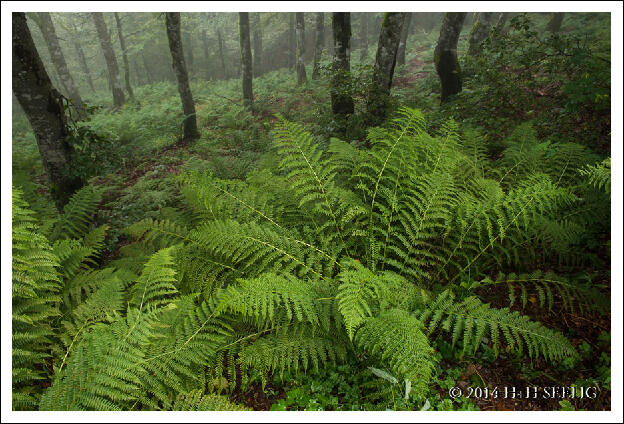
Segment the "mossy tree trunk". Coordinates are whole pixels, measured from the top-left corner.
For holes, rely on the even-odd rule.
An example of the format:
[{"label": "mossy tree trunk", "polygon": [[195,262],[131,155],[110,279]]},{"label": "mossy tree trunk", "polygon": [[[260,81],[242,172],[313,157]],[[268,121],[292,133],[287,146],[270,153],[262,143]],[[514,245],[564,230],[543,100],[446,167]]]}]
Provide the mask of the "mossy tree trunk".
[{"label": "mossy tree trunk", "polygon": [[315,22],[316,32],[314,56],[314,61],[313,68],[312,79],[318,79],[320,75],[320,63],[322,56],[323,48],[325,43],[324,18],[324,12],[317,12],[315,15]]},{"label": "mossy tree trunk", "polygon": [[219,53],[221,63],[222,71],[222,79],[227,79],[228,77],[225,61],[224,51],[222,34],[221,33],[221,29],[217,30],[218,41]]},{"label": "mossy tree trunk", "polygon": [[253,104],[253,77],[252,58],[250,38],[249,15],[247,12],[239,12],[239,36],[241,56],[242,80],[243,99],[246,107],[250,108]]},{"label": "mossy tree trunk", "polygon": [[332,27],[334,51],[332,67],[332,75],[330,83],[331,106],[333,114],[342,116],[354,113],[354,105],[351,90],[350,61],[350,46],[351,30],[350,13],[346,12],[332,13]]},{"label": "mossy tree trunk", "polygon": [[134,94],[130,82],[130,69],[127,52],[125,41],[123,34],[121,20],[118,13],[115,11],[114,15],[116,23],[119,41],[122,52],[122,58],[124,66],[124,78],[126,90],[130,98],[134,98]]},{"label": "mossy tree trunk", "polygon": [[402,28],[406,18],[407,13],[386,12],[383,19],[380,31],[376,58],[371,85],[367,98],[367,103],[366,122],[368,126],[373,126],[381,124],[385,119],[388,113],[390,93]]},{"label": "mossy tree trunk", "polygon": [[472,56],[480,54],[482,50],[481,43],[488,37],[491,26],[493,25],[497,14],[489,12],[483,12],[477,14],[471,29],[469,37],[469,43],[468,54]]},{"label": "mossy tree trunk", "polygon": [[253,72],[255,77],[260,77],[263,73],[263,33],[262,28],[261,17],[260,13],[256,13],[255,16],[253,28]]},{"label": "mossy tree trunk", "polygon": [[102,12],[91,12],[95,24],[98,36],[105,59],[108,71],[109,79],[111,83],[111,88],[113,95],[114,105],[117,107],[121,107],[125,102],[125,96],[122,87],[118,63],[112,46],[109,33]]},{"label": "mossy tree trunk", "polygon": [[406,61],[406,50],[407,40],[409,33],[410,26],[412,19],[412,13],[407,13],[403,25],[401,33],[400,40],[397,53],[397,65],[401,66],[405,65]]},{"label": "mossy tree trunk", "polygon": [[176,76],[178,84],[178,89],[182,103],[184,115],[184,139],[192,139],[199,138],[199,133],[197,127],[195,106],[189,83],[181,37],[180,20],[180,12],[167,12],[165,16],[166,18],[166,27],[169,45],[172,58],[172,66]]},{"label": "mossy tree trunk", "polygon": [[58,210],[61,211],[73,193],[82,186],[79,178],[70,176],[68,173],[72,150],[71,146],[66,143],[67,125],[64,108],[63,98],[53,86],[35,46],[28,27],[25,14],[21,12],[13,12],[12,17],[12,89],[14,94],[25,113],[33,129],[42,161],[49,183],[49,192]]},{"label": "mossy tree trunk", "polygon": [[556,12],[558,13],[553,13],[550,20],[547,25],[548,32],[549,31],[555,33],[560,31],[561,27],[564,17],[564,13],[562,12]]},{"label": "mossy tree trunk", "polygon": [[368,56],[368,43],[369,23],[371,14],[365,12],[361,14],[361,32],[360,55],[360,60],[365,60]]},{"label": "mossy tree trunk", "polygon": [[307,81],[307,77],[306,73],[304,57],[305,51],[305,20],[304,13],[300,12],[296,12],[296,47],[297,51],[296,64],[297,81],[297,85],[304,85]]},{"label": "mossy tree trunk", "polygon": [[81,97],[70,72],[60,45],[52,19],[49,13],[45,12],[39,12],[38,17],[42,34],[51,57],[52,62],[63,85],[66,89],[68,95],[72,102],[78,119],[82,119],[86,118],[86,111]]},{"label": "mossy tree trunk", "polygon": [[444,15],[439,37],[434,53],[434,59],[435,67],[440,79],[441,85],[441,102],[447,102],[450,96],[459,93],[462,89],[462,81],[461,70],[457,56],[457,42],[466,16],[465,12],[449,12]]}]

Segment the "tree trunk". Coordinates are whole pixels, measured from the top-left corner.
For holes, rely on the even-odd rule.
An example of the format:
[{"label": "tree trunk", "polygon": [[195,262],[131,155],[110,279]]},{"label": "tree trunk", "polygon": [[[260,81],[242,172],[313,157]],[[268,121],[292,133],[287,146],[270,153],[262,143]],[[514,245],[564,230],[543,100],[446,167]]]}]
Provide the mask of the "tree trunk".
[{"label": "tree trunk", "polygon": [[107,66],[109,77],[111,82],[114,102],[115,107],[121,107],[125,102],[125,96],[122,88],[118,64],[112,46],[108,30],[105,23],[103,15],[101,12],[92,12],[91,14],[93,18]]},{"label": "tree trunk", "polygon": [[153,84],[154,80],[154,78],[151,72],[150,67],[147,62],[147,60],[143,49],[141,53],[144,69],[145,67],[145,73],[147,80],[148,84]]},{"label": "tree trunk", "polygon": [[505,12],[501,12],[503,13],[500,13],[497,20],[496,27],[497,31],[501,32],[503,30],[506,23],[509,18],[510,14],[511,13]]},{"label": "tree trunk", "polygon": [[178,84],[178,89],[182,103],[185,117],[184,122],[184,139],[192,139],[199,138],[199,133],[197,127],[195,106],[189,84],[189,80],[185,62],[183,46],[182,47],[180,24],[180,12],[166,12],[166,25],[167,33],[172,59],[173,70],[175,72]]},{"label": "tree trunk", "polygon": [[247,12],[239,12],[239,36],[241,56],[242,80],[242,84],[244,105],[249,108],[251,108],[253,104],[253,77],[252,58],[250,38],[249,15]]},{"label": "tree trunk", "polygon": [[201,34],[202,44],[204,52],[204,59],[205,63],[204,65],[205,73],[205,77],[207,80],[210,79],[210,74],[208,70],[209,69],[210,61],[210,47],[207,39],[206,30],[202,30]]},{"label": "tree trunk", "polygon": [[305,20],[304,13],[300,12],[296,12],[296,19],[296,62],[297,85],[301,85],[307,83],[307,78],[304,59],[305,49]]},{"label": "tree trunk", "polygon": [[406,59],[406,49],[407,39],[409,34],[409,30],[412,18],[412,13],[407,13],[402,29],[397,54],[397,65],[401,66],[405,65]]},{"label": "tree trunk", "polygon": [[116,11],[114,15],[116,22],[117,29],[119,41],[122,52],[122,56],[124,67],[124,77],[126,89],[130,98],[134,98],[134,94],[130,82],[130,69],[129,64],[125,42],[123,35],[121,23],[119,15]]},{"label": "tree trunk", "polygon": [[484,12],[478,14],[471,29],[469,37],[469,43],[468,54],[474,56],[480,54],[482,50],[481,43],[488,37],[490,29],[496,17],[496,13]]},{"label": "tree trunk", "polygon": [[192,45],[192,34],[188,31],[184,31],[184,40],[182,44],[184,45],[185,60],[188,65],[188,74],[193,77],[194,73],[194,59]]},{"label": "tree trunk", "polygon": [[289,16],[290,20],[289,21],[288,44],[288,49],[289,53],[288,60],[289,65],[288,65],[290,69],[294,69],[296,65],[296,39],[295,18],[295,14],[290,12]]},{"label": "tree trunk", "polygon": [[325,43],[324,36],[324,12],[317,12],[315,16],[316,18],[315,22],[316,30],[316,34],[314,56],[314,61],[312,79],[318,79],[320,75],[320,63],[322,56],[323,48]]},{"label": "tree trunk", "polygon": [[63,84],[67,91],[68,96],[72,100],[78,119],[85,119],[87,115],[83,102],[69,70],[62,51],[59,42],[50,14],[46,12],[39,12],[38,15],[40,23],[40,27],[46,44],[50,54],[52,62]]},{"label": "tree trunk", "polygon": [[225,58],[224,56],[223,41],[220,28],[217,32],[218,40],[219,51],[220,59],[222,67],[222,79],[227,79],[228,75],[226,71]]},{"label": "tree trunk", "polygon": [[457,44],[458,40],[466,14],[465,12],[453,13],[455,12],[449,12],[444,15],[439,37],[434,53],[434,63],[441,82],[441,102],[446,102],[450,96],[459,93],[462,89],[461,69],[457,57]]},{"label": "tree trunk", "polygon": [[67,203],[71,195],[82,185],[79,178],[68,176],[68,172],[72,149],[65,141],[67,133],[67,126],[62,96],[53,86],[34,44],[32,37],[27,25],[25,13],[20,12],[12,12],[12,90],[30,122],[37,141],[38,147],[50,186],[49,192],[58,210],[62,211],[63,206]]},{"label": "tree trunk", "polygon": [[365,12],[361,14],[361,32],[360,55],[360,59],[361,61],[365,60],[368,56],[368,39],[369,27],[370,13]]},{"label": "tree trunk", "polygon": [[262,28],[261,17],[260,13],[256,13],[253,29],[253,72],[255,77],[260,77],[263,73],[263,66],[262,61],[263,57],[262,44]]},{"label": "tree trunk", "polygon": [[559,12],[557,13],[553,13],[549,22],[548,23],[547,27],[548,31],[555,33],[560,31],[561,26],[564,18],[564,14],[563,12]]},{"label": "tree trunk", "polygon": [[334,50],[330,88],[332,111],[334,115],[346,115],[353,114],[354,110],[354,105],[351,90],[350,61],[350,49],[349,49],[351,34],[350,12],[332,13],[332,26]]},{"label": "tree trunk", "polygon": [[399,43],[403,25],[405,21],[407,13],[386,12],[381,27],[378,44],[375,66],[373,72],[373,77],[367,99],[367,114],[366,121],[367,125],[372,126],[381,124],[385,119],[388,113],[390,90],[392,83]]},{"label": "tree trunk", "polygon": [[96,91],[94,85],[88,66],[84,52],[76,37],[74,40],[74,45],[82,70],[85,75],[90,88],[94,92]]}]

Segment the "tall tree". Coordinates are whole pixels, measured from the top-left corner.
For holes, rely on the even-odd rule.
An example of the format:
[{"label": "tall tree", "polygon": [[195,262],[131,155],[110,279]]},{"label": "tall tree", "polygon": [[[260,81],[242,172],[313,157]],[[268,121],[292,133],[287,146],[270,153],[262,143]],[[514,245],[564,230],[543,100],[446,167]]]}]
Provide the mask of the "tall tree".
[{"label": "tall tree", "polygon": [[61,81],[67,92],[67,94],[72,101],[78,118],[82,119],[86,118],[86,111],[81,97],[70,72],[60,45],[52,19],[49,13],[45,12],[39,12],[38,16],[40,27],[54,66]]},{"label": "tall tree", "polygon": [[245,106],[250,108],[253,104],[253,77],[252,58],[250,38],[249,15],[247,12],[239,12],[239,36],[241,56],[242,80],[243,97]]},{"label": "tall tree", "polygon": [[176,75],[178,85],[178,89],[182,103],[185,117],[184,122],[184,139],[194,139],[199,137],[199,133],[197,127],[195,106],[189,83],[181,37],[180,20],[180,12],[166,12],[166,25],[168,40],[172,58],[173,69]]},{"label": "tall tree", "polygon": [[473,55],[471,56],[477,55],[482,51],[481,44],[488,36],[491,27],[494,23],[497,17],[497,13],[485,12],[477,14],[470,32],[468,54]]},{"label": "tall tree", "polygon": [[350,49],[349,49],[351,34],[351,30],[350,13],[346,12],[332,13],[332,25],[334,52],[332,67],[332,75],[330,83],[330,90],[332,111],[334,115],[347,115],[354,113],[354,104],[351,91],[350,60]]},{"label": "tall tree", "polygon": [[561,26],[564,18],[564,13],[562,12],[558,12],[552,14],[547,26],[548,31],[555,33],[560,31]]},{"label": "tall tree", "polygon": [[296,36],[295,17],[295,13],[289,13],[289,20],[288,43],[288,68],[294,69],[296,65]]},{"label": "tall tree", "polygon": [[76,51],[77,57],[83,72],[92,91],[95,91],[93,80],[89,69],[84,51],[79,41],[78,31],[77,27],[73,24],[71,24],[72,39],[74,47]]},{"label": "tall tree", "polygon": [[397,53],[397,65],[405,65],[406,59],[406,51],[407,39],[409,34],[409,30],[412,19],[412,13],[407,13],[403,25],[401,33],[400,40]]},{"label": "tall tree", "polygon": [[446,102],[450,96],[459,93],[462,89],[462,83],[461,70],[457,56],[457,43],[467,12],[449,12],[444,15],[439,37],[434,53],[434,63],[441,82],[441,101]]},{"label": "tall tree", "polygon": [[263,54],[262,39],[263,35],[261,17],[260,13],[256,13],[255,16],[253,28],[253,72],[255,77],[260,77],[263,73]]},{"label": "tall tree", "polygon": [[381,25],[375,64],[374,68],[372,81],[367,98],[367,112],[366,121],[367,125],[372,126],[381,124],[385,119],[388,113],[389,99],[390,93],[396,61],[397,54],[402,28],[406,18],[407,13],[399,12],[386,12]]},{"label": "tall tree", "polygon": [[317,12],[315,15],[315,22],[316,32],[314,56],[314,61],[313,68],[312,79],[318,79],[320,75],[320,63],[322,56],[323,48],[325,43],[324,18],[324,12]]},{"label": "tall tree", "polygon": [[360,54],[360,59],[363,60],[368,57],[368,46],[369,24],[371,14],[365,12],[361,14],[361,31]]},{"label": "tall tree", "polygon": [[152,74],[151,68],[147,62],[147,59],[145,53],[145,49],[143,48],[141,52],[142,59],[145,72],[145,74],[148,84],[152,84],[155,80]]},{"label": "tall tree", "polygon": [[300,12],[296,12],[296,62],[297,84],[301,85],[307,82],[306,72],[304,59],[305,49],[305,20],[304,13]]},{"label": "tall tree", "polygon": [[109,78],[115,106],[120,108],[125,102],[125,96],[122,88],[118,64],[111,42],[109,33],[102,12],[92,12],[91,14],[93,18],[107,66]]},{"label": "tall tree", "polygon": [[206,30],[204,29],[201,33],[202,44],[204,52],[204,58],[205,64],[204,68],[206,71],[206,76],[205,74],[206,79],[210,79],[210,75],[208,71],[208,70],[210,63],[210,46],[207,39]]},{"label": "tall tree", "polygon": [[192,35],[190,31],[183,31],[183,41],[185,57],[185,60],[188,65],[188,72],[190,76],[194,75],[194,60],[192,44]]},{"label": "tall tree", "polygon": [[121,20],[118,13],[115,11],[114,15],[116,23],[119,41],[122,52],[122,56],[124,67],[124,77],[126,89],[130,98],[134,98],[134,94],[130,82],[130,69],[126,47],[125,41],[123,35]]},{"label": "tall tree", "polygon": [[225,61],[224,53],[223,40],[221,32],[221,29],[218,29],[217,32],[218,40],[219,54],[221,63],[222,71],[222,79],[227,79],[228,77]]},{"label": "tall tree", "polygon": [[14,94],[25,113],[32,127],[49,183],[50,194],[60,212],[71,196],[82,184],[79,178],[70,176],[68,172],[72,151],[71,146],[66,142],[67,126],[63,98],[53,86],[35,46],[28,27],[25,14],[21,12],[12,12],[12,89]]}]

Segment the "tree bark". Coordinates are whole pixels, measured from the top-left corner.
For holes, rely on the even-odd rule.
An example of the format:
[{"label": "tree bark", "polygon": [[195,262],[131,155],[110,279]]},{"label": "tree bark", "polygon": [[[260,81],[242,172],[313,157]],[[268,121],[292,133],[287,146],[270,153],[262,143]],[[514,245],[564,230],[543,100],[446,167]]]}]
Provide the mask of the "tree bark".
[{"label": "tree bark", "polygon": [[288,58],[289,68],[294,69],[296,65],[296,39],[295,18],[295,14],[290,12],[289,17],[289,21],[288,44],[289,54]]},{"label": "tree bark", "polygon": [[122,58],[124,66],[124,78],[126,89],[130,98],[134,98],[134,94],[130,82],[130,69],[129,64],[125,42],[123,35],[121,22],[119,16],[119,14],[115,11],[114,15],[116,23],[119,41],[122,52]]},{"label": "tree bark", "polygon": [[372,126],[381,124],[385,119],[388,113],[390,90],[392,83],[399,43],[402,29],[407,13],[386,12],[381,27],[378,44],[375,66],[373,72],[373,77],[367,99],[367,114],[366,121],[367,125]]},{"label": "tree bark", "polygon": [[564,14],[563,12],[559,12],[557,13],[553,13],[550,20],[547,25],[548,31],[555,33],[560,31],[561,26],[564,18]]},{"label": "tree bark", "polygon": [[401,66],[405,65],[406,59],[406,49],[407,39],[409,34],[409,30],[412,19],[412,13],[407,13],[402,29],[397,54],[397,65]]},{"label": "tree bark", "polygon": [[470,32],[468,54],[474,56],[480,54],[482,50],[481,44],[488,36],[490,29],[496,18],[496,13],[486,12],[482,12],[477,15]]},{"label": "tree bark", "polygon": [[38,15],[40,23],[40,27],[46,44],[51,57],[52,62],[63,85],[66,89],[69,97],[72,101],[77,115],[77,118],[81,120],[86,118],[87,114],[82,100],[68,67],[57,36],[53,22],[49,13],[45,12],[39,12]]},{"label": "tree bark", "polygon": [[244,105],[249,108],[251,108],[253,104],[253,77],[252,58],[250,38],[249,15],[247,12],[239,12],[239,36],[241,56],[242,80],[242,85]]},{"label": "tree bark", "polygon": [[67,124],[64,109],[63,98],[53,86],[34,44],[31,34],[28,28],[25,13],[15,11],[12,15],[12,90],[25,113],[32,127],[49,183],[49,192],[58,210],[62,211],[63,206],[67,203],[70,197],[81,185],[80,178],[68,176],[72,149],[65,140],[67,133]]},{"label": "tree bark", "polygon": [[168,40],[172,58],[172,64],[178,83],[178,89],[182,103],[185,117],[184,122],[184,139],[192,139],[199,138],[199,133],[197,128],[196,113],[187,71],[181,37],[180,22],[180,12],[166,12],[166,25]]},{"label": "tree bark", "polygon": [[94,93],[96,91],[94,85],[88,66],[84,52],[76,37],[74,40],[74,46],[82,69],[87,79],[89,86]]},{"label": "tree bark", "polygon": [[354,105],[351,90],[350,61],[350,49],[349,49],[351,34],[350,12],[332,13],[332,25],[334,52],[332,67],[332,75],[330,83],[330,90],[332,110],[334,115],[346,115],[353,114],[354,110]]},{"label": "tree bark", "polygon": [[263,57],[262,36],[263,38],[262,29],[261,17],[260,13],[256,13],[253,28],[253,72],[255,77],[260,77],[263,73],[263,62],[262,64]]},{"label": "tree bark", "polygon": [[450,96],[459,93],[462,89],[461,69],[457,57],[457,44],[458,40],[466,14],[465,12],[453,13],[455,12],[449,12],[444,15],[439,37],[434,53],[434,63],[441,82],[441,102],[446,102]]},{"label": "tree bark", "polygon": [[117,107],[121,107],[125,102],[125,96],[122,88],[118,64],[111,42],[108,30],[102,14],[101,12],[92,12],[91,14],[93,18],[107,66],[109,77],[111,82],[114,104]]},{"label": "tree bark", "polygon": [[318,79],[320,76],[320,63],[322,56],[323,48],[325,43],[324,36],[324,12],[317,12],[315,15],[316,36],[315,40],[314,61],[312,79]]},{"label": "tree bark", "polygon": [[297,85],[301,85],[307,83],[307,78],[304,59],[305,49],[305,20],[304,13],[300,12],[296,12],[296,65],[297,81]]},{"label": "tree bark", "polygon": [[365,12],[361,14],[361,32],[360,55],[360,59],[361,61],[365,60],[368,56],[368,39],[369,29],[370,13]]},{"label": "tree bark", "polygon": [[227,79],[228,75],[226,71],[225,59],[224,55],[223,42],[221,31],[220,29],[217,30],[218,42],[220,59],[222,67],[222,79]]}]

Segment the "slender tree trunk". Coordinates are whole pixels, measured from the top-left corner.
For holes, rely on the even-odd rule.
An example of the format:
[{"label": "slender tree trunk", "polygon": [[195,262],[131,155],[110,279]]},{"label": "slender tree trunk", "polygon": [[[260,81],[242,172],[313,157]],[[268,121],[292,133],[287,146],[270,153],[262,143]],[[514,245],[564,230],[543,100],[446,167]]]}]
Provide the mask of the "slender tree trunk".
[{"label": "slender tree trunk", "polygon": [[324,12],[317,12],[315,15],[316,36],[315,40],[314,61],[312,79],[318,79],[320,75],[320,64],[322,56],[323,49],[325,41],[324,38]]},{"label": "slender tree trunk", "polygon": [[353,114],[354,110],[354,104],[351,91],[350,60],[350,49],[349,49],[351,34],[350,12],[332,13],[332,24],[334,47],[334,52],[332,68],[332,75],[330,83],[330,90],[332,110],[334,115],[346,115]]},{"label": "slender tree trunk", "polygon": [[361,32],[360,55],[360,59],[361,61],[365,60],[368,56],[368,41],[369,29],[370,13],[365,12],[361,14]]},{"label": "slender tree trunk", "polygon": [[202,44],[204,52],[205,70],[206,74],[205,75],[206,79],[209,79],[210,75],[208,69],[209,69],[210,59],[210,47],[207,38],[206,34],[206,30],[202,30],[201,34]]},{"label": "slender tree trunk", "polygon": [[496,25],[497,30],[500,32],[503,30],[506,23],[510,16],[510,13],[506,12],[503,12],[499,14]]},{"label": "slender tree trunk", "polygon": [[12,90],[25,113],[31,125],[36,138],[39,150],[49,183],[49,192],[60,212],[71,196],[81,185],[80,179],[76,177],[71,177],[68,173],[72,149],[65,141],[67,133],[67,125],[62,96],[53,86],[34,44],[31,34],[28,28],[25,14],[21,12],[12,12]]},{"label": "slender tree trunk", "polygon": [[125,96],[122,88],[118,64],[111,42],[108,30],[102,13],[100,12],[91,12],[94,21],[100,42],[107,66],[112,88],[114,103],[115,107],[121,107],[125,102]]},{"label": "slender tree trunk", "polygon": [[87,79],[89,86],[94,93],[96,91],[94,85],[88,66],[84,52],[80,44],[75,37],[74,42],[74,46],[82,69]]},{"label": "slender tree trunk", "polygon": [[183,36],[184,34],[183,44],[184,46],[185,60],[188,65],[188,74],[192,77],[194,74],[194,60],[192,44],[192,34],[188,31],[184,31]]},{"label": "slender tree trunk", "polygon": [[132,58],[131,62],[133,70],[134,80],[135,86],[141,86],[145,84],[145,80],[139,70],[139,66],[136,58],[136,54]]},{"label": "slender tree trunk", "polygon": [[142,50],[141,53],[143,64],[145,70],[145,74],[147,81],[147,82],[150,86],[155,81],[147,61],[144,50]]},{"label": "slender tree trunk", "polygon": [[189,84],[189,80],[185,62],[183,46],[182,45],[180,25],[180,12],[166,12],[166,25],[167,33],[172,59],[173,69],[176,75],[178,83],[178,89],[181,99],[185,116],[184,123],[184,139],[192,139],[199,138],[199,133],[197,127],[195,106]]},{"label": "slender tree trunk", "polygon": [[55,68],[63,84],[67,91],[68,96],[72,100],[78,119],[84,119],[87,115],[83,102],[69,70],[56,33],[53,22],[49,13],[45,12],[38,12],[41,30]]},{"label": "slender tree trunk", "polygon": [[222,36],[220,28],[218,31],[217,29],[218,43],[220,59],[222,67],[222,79],[227,79],[228,75],[226,71],[226,67],[224,54],[223,41]]},{"label": "slender tree trunk", "polygon": [[300,12],[296,12],[296,63],[297,81],[297,85],[301,85],[307,83],[307,77],[306,73],[304,57],[305,51],[305,20],[304,13]]},{"label": "slender tree trunk", "polygon": [[412,18],[412,13],[407,13],[403,25],[401,33],[400,40],[397,53],[397,65],[401,66],[405,65],[406,61],[406,49],[407,39],[409,34],[409,30]]},{"label": "slender tree trunk", "polygon": [[457,57],[457,44],[458,40],[466,14],[465,12],[453,13],[455,12],[449,12],[444,15],[439,37],[434,53],[434,63],[441,82],[441,101],[446,102],[450,96],[459,93],[462,89],[462,84],[461,69]]},{"label": "slender tree trunk", "polygon": [[386,12],[381,27],[378,44],[375,66],[373,72],[373,77],[367,99],[367,114],[366,121],[369,126],[373,126],[381,124],[385,119],[388,113],[390,91],[392,83],[398,48],[402,29],[407,13]]},{"label": "slender tree trunk", "polygon": [[289,21],[288,44],[289,57],[289,61],[288,61],[290,69],[295,69],[296,65],[296,39],[295,18],[295,14],[290,12],[289,16],[290,20]]},{"label": "slender tree trunk", "polygon": [[255,16],[253,28],[253,72],[255,77],[260,77],[263,73],[263,66],[262,62],[263,58],[262,43],[262,36],[263,38],[262,29],[261,18],[260,13],[256,13]]},{"label": "slender tree trunk", "polygon": [[124,67],[124,78],[126,89],[130,98],[134,98],[134,94],[130,82],[130,70],[128,58],[126,48],[125,41],[123,35],[121,22],[119,16],[120,15],[115,11],[114,15],[116,23],[119,41],[122,52],[122,56]]},{"label": "slender tree trunk", "polygon": [[555,33],[560,31],[561,26],[564,18],[564,14],[563,12],[559,12],[557,13],[553,13],[549,22],[548,23],[547,27],[548,31]]},{"label": "slender tree trunk", "polygon": [[245,106],[251,108],[253,104],[253,77],[252,58],[250,38],[249,15],[247,12],[239,12],[239,36],[241,55],[242,81],[243,97]]},{"label": "slender tree trunk", "polygon": [[474,56],[480,54],[482,50],[481,44],[488,36],[491,27],[496,17],[496,13],[486,12],[482,12],[477,15],[470,32],[468,54]]}]

